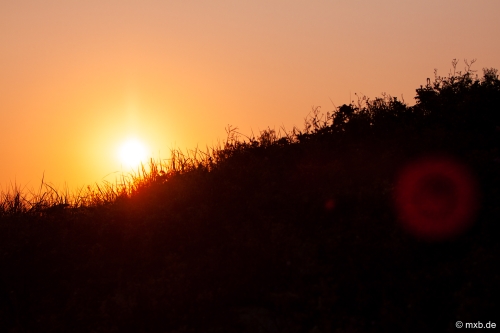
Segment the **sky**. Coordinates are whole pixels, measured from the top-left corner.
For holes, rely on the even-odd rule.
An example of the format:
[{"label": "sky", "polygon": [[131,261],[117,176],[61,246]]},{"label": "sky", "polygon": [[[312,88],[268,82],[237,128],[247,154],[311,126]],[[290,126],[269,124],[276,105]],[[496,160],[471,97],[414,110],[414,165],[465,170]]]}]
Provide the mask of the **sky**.
[{"label": "sky", "polygon": [[354,95],[376,98],[386,93],[413,105],[416,88],[434,77],[434,68],[443,76],[450,72],[452,59],[459,59],[458,70],[464,70],[464,60],[478,59],[472,68],[482,74],[482,68],[500,68],[500,45],[498,41],[500,0],[424,0],[419,1],[383,0],[236,1],[102,0],[1,0],[0,5],[0,190],[7,190],[14,185],[26,190],[39,187],[42,179],[56,188],[73,190],[105,181],[113,182],[118,172],[131,171],[120,157],[124,142],[137,139],[146,148],[145,156],[163,160],[170,157],[170,150],[215,147],[226,139],[225,129],[230,124],[246,136],[267,129],[302,127],[306,116],[317,105],[324,113],[358,98]]}]

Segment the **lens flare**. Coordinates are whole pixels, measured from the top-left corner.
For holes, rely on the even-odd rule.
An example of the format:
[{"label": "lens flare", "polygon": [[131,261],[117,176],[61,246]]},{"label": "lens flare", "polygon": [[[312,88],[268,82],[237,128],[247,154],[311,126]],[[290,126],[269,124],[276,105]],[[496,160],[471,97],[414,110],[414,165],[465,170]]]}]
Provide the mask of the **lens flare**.
[{"label": "lens flare", "polygon": [[425,158],[409,165],[403,169],[399,176],[394,193],[394,197],[400,222],[411,232],[416,236],[431,240],[444,240],[458,235],[465,231],[473,221],[478,207],[478,192],[477,183],[468,168],[453,159],[440,157],[441,158]]}]

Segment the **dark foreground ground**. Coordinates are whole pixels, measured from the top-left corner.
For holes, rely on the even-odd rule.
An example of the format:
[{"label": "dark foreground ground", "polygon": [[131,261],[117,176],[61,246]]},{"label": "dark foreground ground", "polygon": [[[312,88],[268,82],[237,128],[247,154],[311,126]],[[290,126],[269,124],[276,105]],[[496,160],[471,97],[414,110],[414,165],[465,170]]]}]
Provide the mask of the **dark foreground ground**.
[{"label": "dark foreground ground", "polygon": [[[16,214],[3,214],[0,219],[0,332],[381,332],[459,332],[456,321],[485,324],[493,322],[500,327],[500,247],[499,243],[500,191],[499,131],[497,127],[465,128],[448,128],[439,122],[418,125],[412,120],[411,125],[381,127],[363,135],[333,132],[334,124],[317,129],[314,135],[278,141],[264,135],[257,144],[220,151],[217,166],[195,168],[162,181],[160,177],[130,197],[121,197],[106,205]],[[430,154],[452,156],[472,170],[480,192],[480,206],[470,228],[450,240],[428,241],[416,237],[401,226],[394,208],[393,195],[398,173],[410,160]]]}]

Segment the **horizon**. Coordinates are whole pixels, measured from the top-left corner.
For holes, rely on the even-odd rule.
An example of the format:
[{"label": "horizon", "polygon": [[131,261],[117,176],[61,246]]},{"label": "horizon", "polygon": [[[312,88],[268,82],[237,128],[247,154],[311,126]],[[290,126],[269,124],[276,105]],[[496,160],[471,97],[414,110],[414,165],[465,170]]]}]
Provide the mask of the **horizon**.
[{"label": "horizon", "polygon": [[136,137],[154,159],[169,159],[171,149],[190,150],[214,147],[226,139],[225,128],[229,125],[248,135],[270,128],[291,130],[295,126],[300,129],[312,106],[319,106],[326,113],[363,95],[373,99],[386,92],[410,105],[414,104],[415,90],[436,74],[447,77],[453,59],[458,59],[457,71],[464,71],[464,60],[478,59],[471,68],[482,75],[482,68],[500,68],[500,47],[496,41],[496,33],[500,28],[496,13],[500,12],[500,2],[480,2],[471,7],[464,2],[444,1],[439,3],[425,1],[412,5],[389,0],[382,4],[363,1],[356,3],[307,3],[278,1],[243,4],[226,1],[185,3],[121,2],[114,0],[104,2],[90,1],[83,3],[54,1],[44,2],[31,1],[0,4],[0,82],[1,102],[0,191],[6,191],[14,184],[22,188],[37,188],[43,180],[59,189],[66,187],[72,192],[84,186],[114,180],[107,177],[123,170],[118,155],[126,141]]}]

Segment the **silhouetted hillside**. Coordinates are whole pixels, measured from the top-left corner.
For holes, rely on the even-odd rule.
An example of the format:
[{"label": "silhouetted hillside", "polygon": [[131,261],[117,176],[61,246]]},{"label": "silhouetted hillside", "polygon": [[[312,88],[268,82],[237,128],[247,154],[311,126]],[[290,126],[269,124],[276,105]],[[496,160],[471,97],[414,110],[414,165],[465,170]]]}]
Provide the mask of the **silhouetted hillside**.
[{"label": "silhouetted hillside", "polygon": [[[480,79],[470,69],[436,80],[418,88],[414,107],[387,95],[373,100],[364,97],[324,115],[316,107],[306,120],[304,129],[281,134],[270,129],[243,141],[235,129],[228,128],[228,137],[223,147],[187,155],[175,151],[167,164],[152,162],[149,170],[117,187],[106,185],[89,190],[70,200],[50,190],[27,201],[21,193],[4,194],[0,208],[0,330],[7,332],[438,332],[456,332],[455,322],[500,323],[499,225],[500,217],[500,82],[495,69],[486,69]],[[396,192],[402,170],[426,158],[445,158],[470,171],[477,188],[474,198],[479,205],[466,229],[437,240],[414,233],[399,220]],[[460,200],[460,185],[451,184],[450,201]],[[429,202],[430,212],[443,213],[439,203]]]}]

